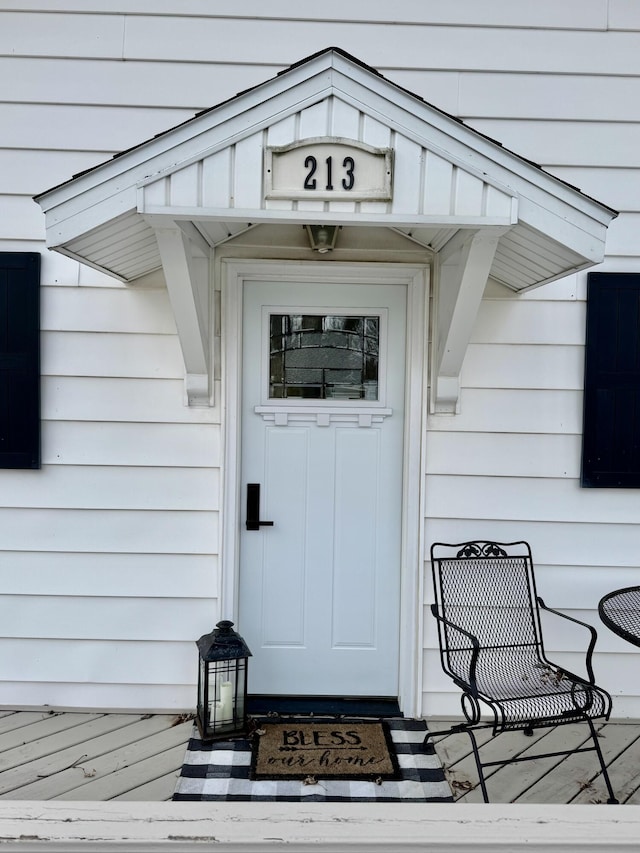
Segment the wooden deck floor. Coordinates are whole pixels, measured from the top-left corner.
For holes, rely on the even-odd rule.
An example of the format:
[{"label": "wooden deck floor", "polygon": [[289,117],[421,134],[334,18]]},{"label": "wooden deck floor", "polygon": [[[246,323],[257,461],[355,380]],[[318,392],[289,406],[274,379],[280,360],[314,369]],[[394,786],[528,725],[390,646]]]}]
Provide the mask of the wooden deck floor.
[{"label": "wooden deck floor", "polygon": [[[489,796],[491,803],[545,804],[607,803],[608,794],[599,774],[599,763],[594,751],[561,758],[547,758],[528,761],[485,771]],[[620,803],[640,804],[640,722],[615,721],[596,725],[600,744],[614,791]],[[478,732],[482,761],[489,761],[518,756],[548,753],[560,749],[577,747],[590,740],[587,726],[583,724],[536,730],[531,738],[519,733],[505,733],[491,740],[489,731]],[[483,802],[469,738],[465,733],[433,739],[454,795],[458,803],[479,803]],[[452,722],[441,720],[428,720],[430,731],[445,729]]]},{"label": "wooden deck floor", "polygon": [[[93,801],[132,800],[155,802],[171,800],[193,726],[192,719],[181,715],[143,714],[70,713],[50,711],[0,711],[0,799]],[[492,803],[534,803],[557,804],[606,802],[605,788],[597,774],[597,759],[594,753],[584,753],[564,759],[539,759],[496,769],[486,780]],[[600,742],[615,791],[621,803],[640,804],[640,722],[622,722],[599,725]],[[586,726],[572,725],[537,731],[531,739],[519,733],[507,733],[491,741],[486,732],[481,739],[484,759],[548,752],[567,746],[578,746],[586,740]],[[482,802],[468,736],[461,734],[438,738],[435,744],[457,803]],[[430,730],[448,727],[450,721],[428,720]]]},{"label": "wooden deck floor", "polygon": [[193,726],[192,720],[176,715],[34,712],[28,711],[12,712],[0,710],[0,799],[102,801],[115,799],[153,801],[170,800],[183,762],[186,748]]}]

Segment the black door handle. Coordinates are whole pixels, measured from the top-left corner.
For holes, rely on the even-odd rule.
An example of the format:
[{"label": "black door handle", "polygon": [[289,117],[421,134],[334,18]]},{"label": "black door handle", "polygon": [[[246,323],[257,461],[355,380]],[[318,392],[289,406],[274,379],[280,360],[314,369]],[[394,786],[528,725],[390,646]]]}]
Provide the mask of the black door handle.
[{"label": "black door handle", "polygon": [[260,520],[260,484],[256,483],[248,483],[247,488],[246,519],[246,530],[259,530],[261,526],[273,526],[274,521],[264,521]]}]

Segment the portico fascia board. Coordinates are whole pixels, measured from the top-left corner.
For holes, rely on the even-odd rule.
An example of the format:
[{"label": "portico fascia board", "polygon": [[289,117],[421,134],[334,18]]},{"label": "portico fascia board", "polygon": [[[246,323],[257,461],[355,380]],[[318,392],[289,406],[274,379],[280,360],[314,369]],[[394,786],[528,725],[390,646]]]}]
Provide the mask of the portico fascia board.
[{"label": "portico fascia board", "polygon": [[477,229],[484,226],[505,228],[514,224],[512,217],[452,216],[408,214],[364,213],[338,211],[328,212],[269,209],[256,209],[181,207],[150,205],[138,210],[148,221],[155,220],[160,217],[168,217],[174,220],[210,221],[239,220],[253,223],[288,224],[294,223],[313,224],[332,223],[337,225],[406,227],[419,226],[439,226]]}]

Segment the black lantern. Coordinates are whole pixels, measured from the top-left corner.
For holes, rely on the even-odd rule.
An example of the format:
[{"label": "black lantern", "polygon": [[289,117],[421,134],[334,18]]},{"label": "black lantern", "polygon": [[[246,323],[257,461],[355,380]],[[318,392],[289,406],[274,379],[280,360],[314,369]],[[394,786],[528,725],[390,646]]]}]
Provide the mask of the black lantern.
[{"label": "black lantern", "polygon": [[243,638],[235,632],[231,621],[221,621],[211,633],[202,636],[197,642],[199,653],[198,701],[196,720],[202,740],[208,741],[246,733],[247,664],[251,653]]}]

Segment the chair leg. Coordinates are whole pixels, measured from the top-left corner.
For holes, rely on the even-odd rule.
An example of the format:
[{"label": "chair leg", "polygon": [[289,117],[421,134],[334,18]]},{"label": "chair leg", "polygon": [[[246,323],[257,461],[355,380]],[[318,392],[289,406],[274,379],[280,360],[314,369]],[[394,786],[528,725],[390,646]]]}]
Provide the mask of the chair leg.
[{"label": "chair leg", "polygon": [[[423,743],[426,754],[435,754],[434,742],[430,740],[433,736],[466,732],[470,739],[478,774],[479,782],[485,804],[489,802],[487,788],[478,746],[474,731],[462,724],[447,730],[435,732],[427,731]],[[598,740],[597,733],[591,719],[586,717],[590,730],[594,748],[599,760],[602,774],[609,795],[608,804],[619,804],[612,787],[606,765]],[[534,734],[531,726],[529,732],[525,730],[525,734]],[[552,753],[559,755],[565,753]],[[506,760],[505,764],[511,763]]]},{"label": "chair leg", "polygon": [[598,740],[597,733],[591,719],[587,718],[595,750],[599,760],[603,777],[609,794],[609,799],[606,801],[610,804],[619,804],[619,801],[614,794],[607,769]]},{"label": "chair leg", "polygon": [[471,729],[466,729],[470,739],[473,751],[477,769],[479,780],[484,802],[489,804],[489,799],[485,781],[482,762],[481,764],[479,751],[476,739],[474,733]]},{"label": "chair leg", "polygon": [[488,795],[483,770],[483,766],[480,759],[479,750],[475,736],[473,731],[464,724],[460,724],[446,730],[433,732],[428,730],[423,741],[423,746],[426,754],[432,755],[436,754],[435,747],[432,738],[439,735],[446,735],[464,732],[469,736],[476,764],[481,789],[485,803],[489,802]]}]

